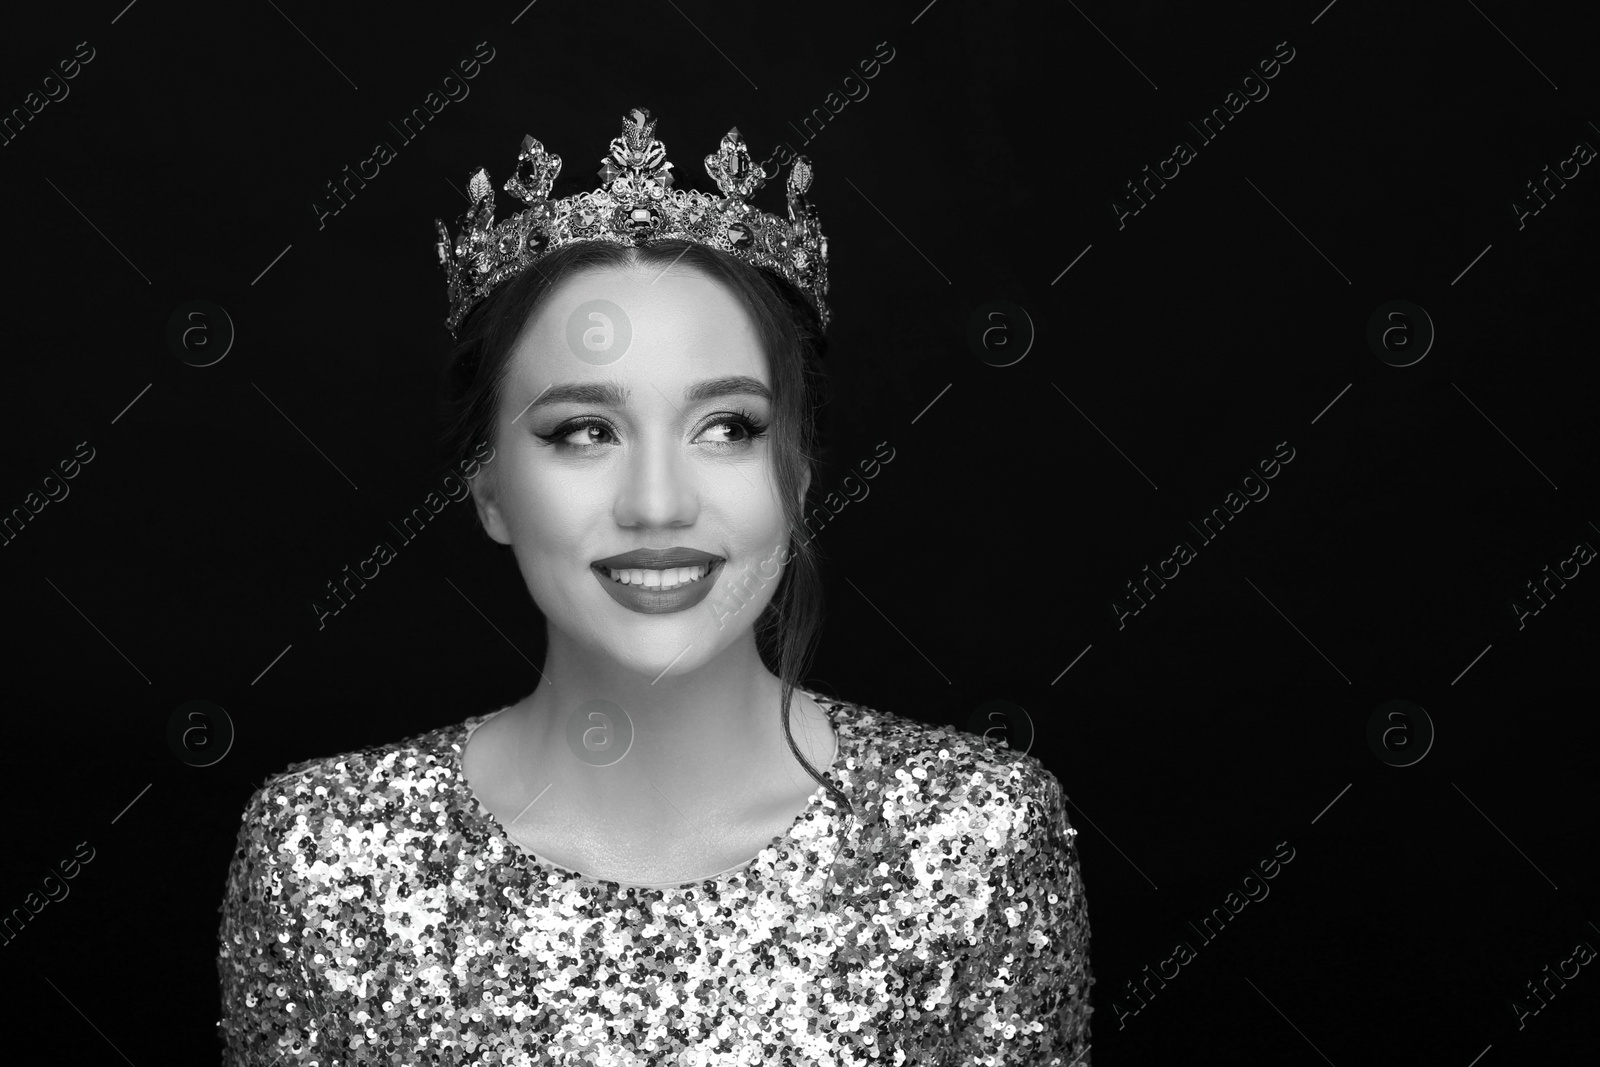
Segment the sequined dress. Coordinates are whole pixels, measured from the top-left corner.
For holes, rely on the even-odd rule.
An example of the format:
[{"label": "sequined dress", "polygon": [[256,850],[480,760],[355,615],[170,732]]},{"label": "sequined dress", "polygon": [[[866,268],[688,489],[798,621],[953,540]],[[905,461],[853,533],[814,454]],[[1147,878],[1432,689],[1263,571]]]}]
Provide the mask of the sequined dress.
[{"label": "sequined dress", "polygon": [[835,762],[823,774],[851,799],[856,815],[819,787],[793,825],[746,864],[690,884],[643,887],[592,878],[526,853],[477,800],[461,772],[466,738],[489,714],[377,748],[297,764],[266,781],[246,807],[220,910],[221,1041],[226,1065],[700,1065],[1089,1067],[1090,975],[1085,891],[1060,783],[1038,760],[952,727],[933,726],[804,691],[830,716],[838,741]]}]

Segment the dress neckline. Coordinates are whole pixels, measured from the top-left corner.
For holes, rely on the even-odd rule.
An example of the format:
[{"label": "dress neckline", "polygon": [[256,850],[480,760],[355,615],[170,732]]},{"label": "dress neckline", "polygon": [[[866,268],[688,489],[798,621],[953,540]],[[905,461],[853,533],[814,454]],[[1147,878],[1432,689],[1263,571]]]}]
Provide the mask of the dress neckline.
[{"label": "dress neckline", "polygon": [[[486,722],[509,709],[509,705],[498,710],[469,718],[456,727],[457,737],[452,745],[451,766],[463,805],[478,818],[493,835],[504,840],[509,850],[527,868],[561,875],[587,885],[607,888],[614,892],[636,890],[674,892],[698,888],[708,883],[721,883],[741,874],[751,875],[763,852],[778,848],[791,839],[798,828],[822,802],[828,790],[820,786],[810,794],[804,807],[784,832],[775,836],[752,857],[723,871],[686,882],[654,883],[635,883],[601,878],[568,868],[538,855],[515,840],[506,827],[481,801],[466,779],[464,764],[466,748],[473,733]],[[823,712],[833,729],[835,743],[833,757],[821,776],[836,787],[840,785],[836,770],[841,765],[845,750],[845,728],[838,713],[840,702],[797,686],[795,691],[811,698]]]}]

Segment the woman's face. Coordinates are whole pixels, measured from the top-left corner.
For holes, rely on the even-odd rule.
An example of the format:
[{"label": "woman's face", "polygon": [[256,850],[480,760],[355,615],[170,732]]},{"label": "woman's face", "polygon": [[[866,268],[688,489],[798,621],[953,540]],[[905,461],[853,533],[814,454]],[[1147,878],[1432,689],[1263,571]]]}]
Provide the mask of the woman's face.
[{"label": "woman's face", "polygon": [[[552,291],[522,333],[510,354],[491,462],[473,484],[479,514],[490,537],[512,547],[527,586],[548,622],[552,646],[562,640],[653,678],[670,666],[673,674],[689,673],[747,634],[776,590],[789,539],[771,456],[771,380],[756,328],[740,302],[720,284],[691,269],[640,266],[589,270],[569,277]],[[695,569],[665,568],[666,561],[615,560],[635,550],[681,549],[712,561]]]}]

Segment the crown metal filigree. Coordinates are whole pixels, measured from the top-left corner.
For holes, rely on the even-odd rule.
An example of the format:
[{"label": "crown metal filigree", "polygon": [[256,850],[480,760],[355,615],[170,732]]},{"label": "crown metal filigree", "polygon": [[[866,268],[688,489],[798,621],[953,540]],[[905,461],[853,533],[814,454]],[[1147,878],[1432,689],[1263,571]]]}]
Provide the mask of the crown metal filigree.
[{"label": "crown metal filigree", "polygon": [[622,134],[613,140],[598,172],[601,188],[555,201],[548,198],[562,161],[531,136],[524,136],[514,174],[502,187],[528,207],[496,225],[493,188],[486,169],[479,167],[469,180],[470,207],[458,221],[459,235],[452,240],[442,220],[436,219],[436,250],[447,275],[450,312],[445,324],[453,337],[464,317],[502,283],[562,246],[588,241],[636,244],[675,237],[715,248],[778,274],[797,288],[813,304],[825,329],[832,316],[826,304],[828,248],[813,207],[805,198],[814,174],[805,156],[795,158],[787,180],[788,220],[756,209],[747,200],[769,180],[754,163],[736,127],[730,130],[703,163],[723,196],[672,187],[674,181],[664,144],[653,136],[655,123],[647,109],[637,108],[623,118]]}]

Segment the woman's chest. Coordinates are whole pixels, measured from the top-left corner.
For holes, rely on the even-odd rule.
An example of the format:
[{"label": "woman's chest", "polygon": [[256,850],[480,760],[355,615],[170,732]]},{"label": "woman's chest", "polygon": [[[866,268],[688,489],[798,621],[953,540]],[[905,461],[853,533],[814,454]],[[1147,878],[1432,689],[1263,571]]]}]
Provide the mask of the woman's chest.
[{"label": "woman's chest", "polygon": [[[702,1062],[734,1062],[739,1049],[767,1053],[754,1062],[784,1062],[774,1050],[791,1050],[842,1065],[894,1062],[896,1048],[911,1052],[943,1013],[928,1007],[930,992],[947,993],[939,959],[915,941],[927,934],[919,925],[899,933],[900,916],[866,922],[838,920],[851,934],[843,938],[817,910],[785,896],[690,893],[661,899],[606,895],[577,902],[567,887],[528,888],[511,882],[476,900],[453,900],[442,916],[411,915],[392,939],[367,938],[353,960],[335,953],[325,959],[317,977],[331,983],[330,998],[316,1005],[359,1036],[420,1062],[438,1044],[415,1045],[418,1017],[436,1021],[432,1035],[511,1052],[555,1054],[554,1062],[578,1063],[600,1049],[669,1064],[690,1048],[728,1055]],[[825,996],[830,1012],[855,1024],[818,1033],[815,1019]],[[837,1042],[821,1057],[819,1041]]]},{"label": "woman's chest", "polygon": [[598,879],[638,886],[680,885],[705,879],[747,864],[792,828],[809,801],[809,795],[793,789],[772,799],[692,814],[666,802],[619,817],[553,806],[538,819],[524,819],[505,831],[515,844],[534,858]]}]

